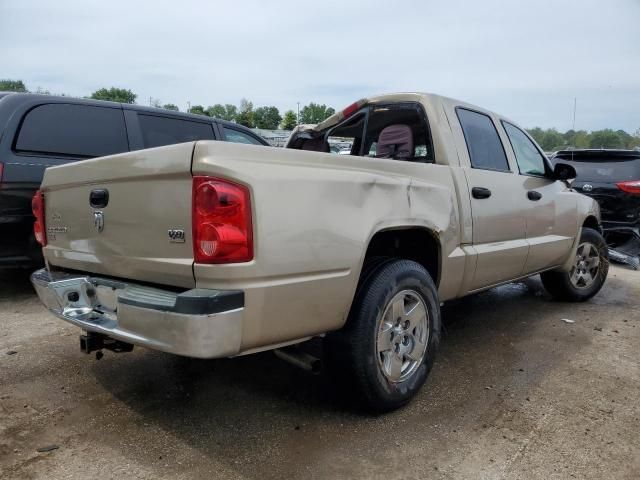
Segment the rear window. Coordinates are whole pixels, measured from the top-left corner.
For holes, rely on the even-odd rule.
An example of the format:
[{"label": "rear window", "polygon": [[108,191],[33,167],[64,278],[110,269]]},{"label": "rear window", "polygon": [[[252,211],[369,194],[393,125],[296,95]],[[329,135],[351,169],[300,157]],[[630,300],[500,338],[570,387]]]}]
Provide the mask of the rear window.
[{"label": "rear window", "polygon": [[215,140],[212,124],[159,116],[151,115],[138,114],[144,144],[144,148],[150,148],[199,140]]},{"label": "rear window", "polygon": [[28,112],[24,118],[15,143],[15,150],[19,151],[55,155],[78,157],[82,158],[109,155],[128,151],[128,143],[122,109],[84,105],[62,104],[47,104],[36,107]]},{"label": "rear window", "polygon": [[482,169],[501,171],[510,171],[504,149],[494,124],[490,117],[484,114],[462,108],[456,108],[457,114],[462,127],[468,150],[472,167]]}]

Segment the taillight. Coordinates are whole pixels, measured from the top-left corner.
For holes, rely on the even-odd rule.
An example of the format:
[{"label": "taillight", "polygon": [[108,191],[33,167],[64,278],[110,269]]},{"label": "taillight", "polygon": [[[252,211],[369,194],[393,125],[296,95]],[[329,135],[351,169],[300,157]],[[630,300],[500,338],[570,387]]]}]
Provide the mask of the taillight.
[{"label": "taillight", "polygon": [[253,239],[250,194],[248,187],[225,180],[212,177],[196,176],[193,180],[193,194],[192,217],[194,257],[196,263],[228,263],[247,262],[253,260]]},{"label": "taillight", "polygon": [[345,119],[349,117],[359,110],[359,102],[356,102],[348,106],[342,111],[343,117]]},{"label": "taillight", "polygon": [[631,194],[640,195],[640,180],[635,180],[637,181],[631,181],[621,182],[616,184],[619,189],[623,191]]},{"label": "taillight", "polygon": [[3,174],[4,164],[0,162],[0,185],[2,182]]},{"label": "taillight", "polygon": [[32,198],[32,211],[35,218],[34,227],[34,234],[37,241],[43,248],[47,243],[45,227],[45,222],[44,211],[45,213],[44,197],[39,189]]}]

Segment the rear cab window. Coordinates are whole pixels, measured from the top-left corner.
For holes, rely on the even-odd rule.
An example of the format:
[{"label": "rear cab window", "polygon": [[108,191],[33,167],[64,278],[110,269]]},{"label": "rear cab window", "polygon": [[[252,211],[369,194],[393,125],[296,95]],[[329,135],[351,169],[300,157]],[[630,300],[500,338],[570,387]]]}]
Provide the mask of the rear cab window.
[{"label": "rear cab window", "polygon": [[19,153],[36,154],[76,158],[89,158],[125,152],[129,149],[122,108],[53,103],[36,106],[27,112],[23,119],[14,143],[14,150]]},{"label": "rear cab window", "polygon": [[460,124],[462,128],[468,151],[472,168],[476,168],[501,172],[511,172],[509,166],[504,148],[492,119],[488,115],[461,107],[457,107],[456,111]]},{"label": "rear cab window", "polygon": [[201,122],[148,114],[142,114],[138,113],[138,118],[142,136],[144,148],[151,148],[199,140],[214,140],[215,138],[212,122]]}]

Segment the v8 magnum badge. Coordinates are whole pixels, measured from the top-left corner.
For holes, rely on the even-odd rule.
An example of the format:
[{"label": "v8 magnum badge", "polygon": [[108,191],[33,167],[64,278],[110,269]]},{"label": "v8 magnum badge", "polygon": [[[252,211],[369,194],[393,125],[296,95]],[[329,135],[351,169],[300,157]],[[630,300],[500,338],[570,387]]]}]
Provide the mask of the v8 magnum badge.
[{"label": "v8 magnum badge", "polygon": [[95,211],[93,215],[94,216],[93,220],[94,226],[97,232],[100,233],[104,230],[104,213],[101,211]]},{"label": "v8 magnum badge", "polygon": [[168,234],[170,241],[170,243],[184,243],[185,241],[185,231],[181,229],[170,229],[168,230]]}]

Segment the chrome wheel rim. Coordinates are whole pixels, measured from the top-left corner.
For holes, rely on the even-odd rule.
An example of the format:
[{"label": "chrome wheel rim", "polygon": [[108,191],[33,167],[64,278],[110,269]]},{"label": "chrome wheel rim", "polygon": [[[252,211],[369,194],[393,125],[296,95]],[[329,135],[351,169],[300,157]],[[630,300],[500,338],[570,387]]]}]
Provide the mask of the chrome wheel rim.
[{"label": "chrome wheel rim", "polygon": [[386,379],[393,383],[397,383],[407,380],[417,369],[422,362],[427,348],[427,341],[429,333],[428,313],[425,303],[420,295],[410,290],[403,290],[395,295],[387,305],[383,313],[378,330],[376,344],[379,367]]},{"label": "chrome wheel rim", "polygon": [[573,286],[577,288],[584,289],[589,287],[595,282],[600,270],[600,255],[596,246],[588,242],[579,244],[576,254],[574,264],[570,272],[570,280]]}]

